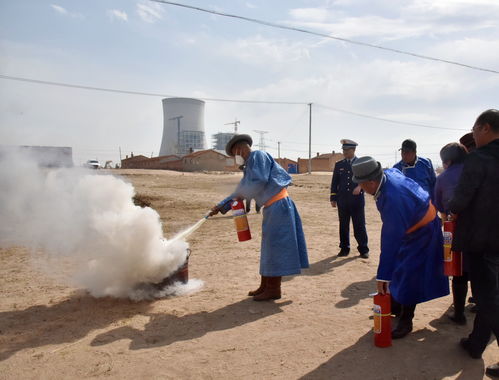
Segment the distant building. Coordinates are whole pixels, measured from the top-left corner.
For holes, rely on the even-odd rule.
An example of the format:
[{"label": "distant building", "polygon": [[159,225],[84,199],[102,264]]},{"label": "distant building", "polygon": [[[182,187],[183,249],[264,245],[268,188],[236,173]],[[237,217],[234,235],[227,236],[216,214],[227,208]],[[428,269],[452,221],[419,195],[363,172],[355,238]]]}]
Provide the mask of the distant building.
[{"label": "distant building", "polygon": [[183,171],[238,171],[238,168],[233,157],[229,157],[214,150],[204,150],[202,151],[194,152],[183,157]]},{"label": "distant building", "polygon": [[233,133],[223,133],[221,132],[216,134],[212,135],[213,143],[213,149],[219,151],[225,151],[225,148],[227,144],[235,134]]},{"label": "distant building", "polygon": [[144,168],[142,167],[142,163],[148,160],[149,160],[149,158],[145,156],[141,155],[135,155],[137,156],[132,155],[131,157],[126,156],[126,158],[121,160],[121,168],[125,169],[140,168]]},{"label": "distant building", "polygon": [[0,146],[0,158],[7,154],[15,154],[21,157],[25,157],[35,161],[39,166],[52,168],[65,167],[73,167],[72,147],[31,146]]},{"label": "distant building", "polygon": [[[323,154],[317,153],[317,155],[311,159],[311,171],[322,172],[331,172],[334,168],[336,162],[344,158],[343,154],[339,153],[335,153],[334,151],[331,153]],[[304,159],[298,158],[298,167],[299,173],[308,173],[308,165],[309,159]]]},{"label": "distant building", "polygon": [[173,155],[161,156],[152,158],[148,158],[141,155],[128,158],[128,157],[121,161],[121,167],[125,169],[158,169],[182,171],[239,171],[239,167],[235,163],[234,158],[211,149],[193,152],[184,156]]},{"label": "distant building", "polygon": [[275,161],[289,173],[292,174],[297,174],[298,172],[298,162],[287,158],[275,158]]}]

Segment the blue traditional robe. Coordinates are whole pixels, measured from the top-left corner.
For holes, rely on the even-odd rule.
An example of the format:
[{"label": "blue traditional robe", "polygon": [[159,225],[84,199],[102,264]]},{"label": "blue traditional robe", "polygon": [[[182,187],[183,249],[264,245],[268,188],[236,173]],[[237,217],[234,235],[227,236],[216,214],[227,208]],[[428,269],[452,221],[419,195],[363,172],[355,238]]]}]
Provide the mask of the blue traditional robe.
[{"label": "blue traditional robe", "polygon": [[431,222],[411,233],[405,232],[421,220],[429,208],[430,195],[411,179],[406,177],[398,169],[387,169],[384,173],[383,180],[376,196],[376,204],[381,216],[383,224],[381,234],[381,252],[377,275],[377,280],[390,281],[389,289],[395,300],[402,304],[409,305],[423,302],[449,294],[448,278],[443,275],[443,239],[439,217],[435,217]]},{"label": "blue traditional robe", "polygon": [[436,175],[430,159],[425,158],[417,156],[414,165],[408,165],[403,161],[399,161],[394,167],[402,172],[406,176],[412,179],[417,183],[425,190],[429,193],[432,200],[434,196],[434,189],[436,181]]},{"label": "blue traditional robe", "polygon": [[[299,274],[302,268],[308,268],[309,266],[306,244],[300,217],[294,203],[290,198],[286,197],[273,203],[268,207],[264,207],[263,212],[260,266],[260,275],[265,276],[281,276]],[[291,183],[291,177],[267,152],[257,151],[252,151],[246,163],[243,176],[234,193],[218,204],[222,207],[230,209],[230,201],[237,198],[248,199],[254,199],[259,206],[263,205]]]}]

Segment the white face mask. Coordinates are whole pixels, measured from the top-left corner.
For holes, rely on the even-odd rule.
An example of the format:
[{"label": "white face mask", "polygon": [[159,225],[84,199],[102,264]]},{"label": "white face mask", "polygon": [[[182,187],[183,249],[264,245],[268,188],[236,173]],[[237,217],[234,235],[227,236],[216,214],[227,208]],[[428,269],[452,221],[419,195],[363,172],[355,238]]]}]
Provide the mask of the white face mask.
[{"label": "white face mask", "polygon": [[241,155],[237,155],[236,153],[235,158],[235,163],[240,166],[245,164],[245,160]]}]

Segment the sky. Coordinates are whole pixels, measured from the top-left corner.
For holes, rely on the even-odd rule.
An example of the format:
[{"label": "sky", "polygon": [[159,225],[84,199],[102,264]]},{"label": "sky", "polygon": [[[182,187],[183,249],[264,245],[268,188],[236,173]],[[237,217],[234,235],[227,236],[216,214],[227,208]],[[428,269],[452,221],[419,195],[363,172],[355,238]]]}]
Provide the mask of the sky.
[{"label": "sky", "polygon": [[[398,149],[405,138],[417,141],[419,155],[431,158],[435,166],[440,166],[439,151],[443,145],[457,140],[471,128],[477,116],[486,109],[499,107],[499,74],[411,56],[314,35],[276,28],[146,0],[0,0],[0,75],[104,88],[184,97],[251,100],[300,104],[263,104],[205,101],[205,128],[208,148],[213,133],[233,131],[230,122],[240,119],[239,132],[251,134],[257,145],[260,137],[254,130],[264,131],[266,150],[277,158],[279,141],[281,157],[308,158],[309,116],[308,103],[312,103],[312,155],[341,150],[340,139],[347,138],[358,142],[357,156],[371,155],[388,167],[400,159]],[[499,2],[495,0],[242,0],[222,1],[178,0],[180,3],[308,30],[341,38],[499,71]],[[163,130],[162,97],[103,92],[18,81],[0,77],[0,145],[72,146],[75,165],[94,159],[116,163],[128,153],[158,156]],[[366,118],[357,114],[435,127],[428,128]]]}]

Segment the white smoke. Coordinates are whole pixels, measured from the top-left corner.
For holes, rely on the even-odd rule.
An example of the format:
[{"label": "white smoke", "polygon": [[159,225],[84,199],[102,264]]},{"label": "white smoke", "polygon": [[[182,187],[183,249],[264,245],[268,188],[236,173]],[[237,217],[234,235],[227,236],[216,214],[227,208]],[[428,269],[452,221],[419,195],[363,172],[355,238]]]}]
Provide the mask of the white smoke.
[{"label": "white smoke", "polygon": [[187,259],[188,244],[180,238],[168,241],[164,238],[158,213],[149,207],[142,208],[133,204],[134,189],[132,185],[112,175],[104,175],[81,169],[49,169],[39,168],[36,162],[23,155],[9,153],[0,157],[0,246],[22,245],[31,248],[33,252],[42,251],[53,273],[65,272],[72,285],[85,288],[95,297],[108,296],[140,299],[157,297],[194,290],[202,285],[198,282],[193,282],[184,289],[176,285],[171,289],[140,288],[141,284],[158,283],[176,271]]}]

